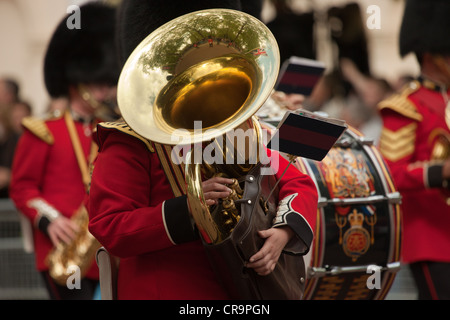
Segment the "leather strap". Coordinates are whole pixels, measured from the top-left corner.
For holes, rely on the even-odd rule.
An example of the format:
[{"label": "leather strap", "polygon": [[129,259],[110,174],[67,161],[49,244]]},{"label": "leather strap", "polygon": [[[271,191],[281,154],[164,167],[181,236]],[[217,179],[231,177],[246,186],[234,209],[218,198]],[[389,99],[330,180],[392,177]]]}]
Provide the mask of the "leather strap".
[{"label": "leather strap", "polygon": [[[85,186],[86,190],[89,190],[91,179],[90,172],[89,174],[88,164],[85,157],[81,144],[78,134],[75,127],[73,119],[69,111],[67,109],[64,115],[66,124],[75,154],[78,162],[82,177],[83,183]],[[94,144],[91,147],[91,153],[88,160],[92,161],[95,157],[95,153],[98,151]]]},{"label": "leather strap", "polygon": [[166,145],[162,145],[158,143],[154,143],[155,148],[164,171],[168,179],[175,197],[178,197],[182,195],[186,194],[186,184],[184,176],[184,172],[180,165],[175,164],[171,159],[171,154],[172,148]]}]

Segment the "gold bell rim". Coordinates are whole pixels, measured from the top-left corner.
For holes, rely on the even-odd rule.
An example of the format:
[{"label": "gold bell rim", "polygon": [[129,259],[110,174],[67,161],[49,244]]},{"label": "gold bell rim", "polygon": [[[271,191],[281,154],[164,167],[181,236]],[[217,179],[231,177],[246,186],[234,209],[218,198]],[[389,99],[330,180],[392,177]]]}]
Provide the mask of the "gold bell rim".
[{"label": "gold bell rim", "polygon": [[[268,28],[259,20],[252,16],[239,11],[227,9],[211,9],[193,12],[174,19],[154,31],[141,42],[127,60],[120,76],[118,86],[118,101],[120,110],[124,119],[131,128],[140,135],[152,141],[168,145],[185,144],[192,144],[213,139],[233,129],[248,119],[260,108],[270,95],[277,80],[280,63],[279,50],[275,38]],[[183,53],[193,48],[206,51],[216,44],[222,46],[233,45],[234,52],[246,59],[252,60],[261,73],[261,80],[254,92],[252,97],[240,111],[233,115],[232,120],[222,121],[218,124],[209,125],[200,132],[174,126],[161,117],[161,112],[157,112],[156,100],[162,90],[174,76],[173,71],[177,62],[183,60]],[[207,43],[204,39],[210,36],[214,40]]]}]

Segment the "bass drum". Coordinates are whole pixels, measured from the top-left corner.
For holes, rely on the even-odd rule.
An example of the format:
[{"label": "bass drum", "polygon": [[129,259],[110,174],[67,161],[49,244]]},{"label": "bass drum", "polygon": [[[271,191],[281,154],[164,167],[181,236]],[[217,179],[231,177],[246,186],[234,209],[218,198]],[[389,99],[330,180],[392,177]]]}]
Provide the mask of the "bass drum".
[{"label": "bass drum", "polygon": [[371,141],[369,141],[353,128],[349,127],[321,162],[300,158],[293,164],[301,171],[311,176],[315,181],[319,195],[316,229],[313,247],[305,258],[307,269],[307,278],[304,299],[342,300],[347,299],[352,300],[361,299],[365,300],[384,299],[390,289],[400,265],[401,216],[400,207],[401,198],[395,187],[387,167],[382,157]]}]

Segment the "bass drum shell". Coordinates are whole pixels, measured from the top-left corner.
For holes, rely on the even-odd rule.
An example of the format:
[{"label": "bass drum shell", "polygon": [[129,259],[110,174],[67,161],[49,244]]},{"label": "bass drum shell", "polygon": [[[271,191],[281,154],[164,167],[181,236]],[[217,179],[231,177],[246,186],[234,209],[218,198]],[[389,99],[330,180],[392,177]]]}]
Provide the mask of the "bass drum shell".
[{"label": "bass drum shell", "polygon": [[400,205],[401,198],[395,187],[387,166],[378,150],[355,129],[349,127],[321,162],[298,157],[294,165],[302,172],[312,177],[317,187],[319,198],[315,236],[312,249],[305,258],[305,263],[308,267],[307,278],[304,299],[309,300],[365,300],[384,299],[390,289],[400,265],[401,218]]}]

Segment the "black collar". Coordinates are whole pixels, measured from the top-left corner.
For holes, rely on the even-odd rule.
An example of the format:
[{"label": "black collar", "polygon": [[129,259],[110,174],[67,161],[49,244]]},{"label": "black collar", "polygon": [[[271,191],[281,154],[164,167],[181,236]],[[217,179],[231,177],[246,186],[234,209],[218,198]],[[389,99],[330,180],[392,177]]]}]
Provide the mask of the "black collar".
[{"label": "black collar", "polygon": [[446,92],[448,89],[449,88],[445,86],[437,83],[421,75],[422,76],[419,76],[417,80],[419,81],[422,86],[430,90],[436,91],[442,93],[442,92]]}]

